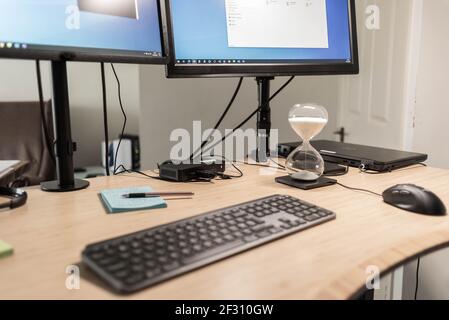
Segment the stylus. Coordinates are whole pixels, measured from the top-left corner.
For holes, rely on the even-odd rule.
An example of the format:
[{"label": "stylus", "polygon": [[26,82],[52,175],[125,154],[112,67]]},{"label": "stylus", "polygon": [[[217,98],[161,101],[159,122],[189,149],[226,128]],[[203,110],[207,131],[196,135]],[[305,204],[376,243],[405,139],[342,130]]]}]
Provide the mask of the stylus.
[{"label": "stylus", "polygon": [[159,197],[170,196],[189,197],[194,196],[194,192],[152,192],[150,193],[136,193],[126,194],[122,196],[125,198],[144,198]]}]

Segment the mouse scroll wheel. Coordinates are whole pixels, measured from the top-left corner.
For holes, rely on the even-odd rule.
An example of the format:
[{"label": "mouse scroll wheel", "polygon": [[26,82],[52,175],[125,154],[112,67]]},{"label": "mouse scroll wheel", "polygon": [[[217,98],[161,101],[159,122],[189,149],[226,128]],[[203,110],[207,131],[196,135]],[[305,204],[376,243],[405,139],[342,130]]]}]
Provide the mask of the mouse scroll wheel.
[{"label": "mouse scroll wheel", "polygon": [[394,195],[409,196],[412,194],[409,191],[405,190],[393,190],[392,193]]}]

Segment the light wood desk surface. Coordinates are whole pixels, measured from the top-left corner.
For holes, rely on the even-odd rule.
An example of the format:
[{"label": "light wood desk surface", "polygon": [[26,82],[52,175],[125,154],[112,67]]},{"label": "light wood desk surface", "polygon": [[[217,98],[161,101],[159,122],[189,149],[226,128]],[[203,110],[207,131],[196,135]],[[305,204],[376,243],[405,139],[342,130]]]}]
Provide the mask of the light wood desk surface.
[{"label": "light wood desk surface", "polygon": [[[274,176],[285,174],[278,171],[273,177],[253,166],[241,166],[245,175],[242,179],[193,184],[174,184],[132,176],[124,176],[92,179],[90,189],[74,193],[58,194],[44,193],[37,189],[30,191],[27,205],[14,211],[0,212],[0,238],[15,246],[15,255],[0,261],[0,299],[22,298],[91,299],[127,298],[140,299],[347,299],[363,288],[368,275],[366,271],[368,266],[377,266],[382,271],[387,271],[422,253],[445,247],[449,244],[449,217],[429,217],[401,211],[383,203],[381,198],[371,195],[347,190],[337,185],[307,192],[286,187],[275,183]],[[91,273],[82,267],[81,290],[66,290],[66,266],[79,262],[82,250],[88,244],[178,220],[222,207],[273,194],[288,194],[337,212],[336,220],[302,232],[206,267],[130,296],[119,296],[104,288]],[[101,189],[149,185],[159,191],[195,191],[196,195],[193,200],[170,201],[168,208],[143,212],[107,215],[97,195]],[[397,183],[414,183],[434,191],[449,207],[449,171],[420,167],[416,167],[382,175],[366,175],[352,169],[348,175],[338,178],[340,182],[353,187],[366,188],[380,193]]]}]

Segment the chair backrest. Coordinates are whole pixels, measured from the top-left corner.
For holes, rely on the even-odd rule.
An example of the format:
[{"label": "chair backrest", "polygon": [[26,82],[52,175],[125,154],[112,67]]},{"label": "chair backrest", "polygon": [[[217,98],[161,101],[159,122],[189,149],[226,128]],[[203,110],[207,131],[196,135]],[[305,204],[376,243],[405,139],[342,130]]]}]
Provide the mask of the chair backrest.
[{"label": "chair backrest", "polygon": [[42,124],[44,122],[49,130],[49,136],[52,143],[54,139],[52,120],[52,103],[49,101],[45,103],[45,119],[42,120],[39,102],[0,102],[0,160],[20,160],[29,162],[26,172],[22,176],[20,180],[25,181],[25,185],[36,185],[44,181],[49,181],[55,179],[55,166],[48,151]]}]

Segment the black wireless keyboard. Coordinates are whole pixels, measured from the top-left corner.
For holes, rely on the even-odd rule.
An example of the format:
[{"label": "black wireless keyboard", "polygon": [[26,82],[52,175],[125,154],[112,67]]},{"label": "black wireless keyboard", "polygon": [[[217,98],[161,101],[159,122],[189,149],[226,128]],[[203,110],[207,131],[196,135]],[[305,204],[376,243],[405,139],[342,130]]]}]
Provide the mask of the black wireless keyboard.
[{"label": "black wireless keyboard", "polygon": [[332,212],[289,196],[275,195],[269,197],[210,212],[184,220],[131,234],[99,243],[87,246],[82,255],[83,262],[102,278],[113,288],[121,293],[131,293],[247,250],[325,222],[333,219],[337,216]]}]

